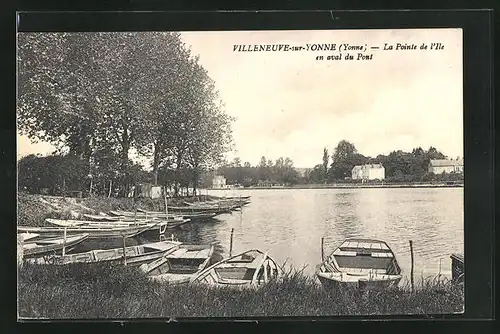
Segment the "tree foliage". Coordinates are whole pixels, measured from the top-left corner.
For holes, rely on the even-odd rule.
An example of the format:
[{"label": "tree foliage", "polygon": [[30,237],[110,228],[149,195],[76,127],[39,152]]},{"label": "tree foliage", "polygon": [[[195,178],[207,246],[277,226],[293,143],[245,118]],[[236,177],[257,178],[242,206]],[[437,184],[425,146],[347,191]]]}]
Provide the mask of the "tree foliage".
[{"label": "tree foliage", "polygon": [[130,160],[129,153],[134,148],[142,158],[152,159],[152,182],[157,184],[159,167],[175,169],[175,174],[186,174],[184,170],[189,170],[192,185],[197,186],[199,173],[220,163],[224,154],[231,148],[231,124],[233,119],[226,114],[223,103],[219,99],[215,84],[199,61],[183,43],[178,33],[143,32],[139,33],[69,33],[19,34],[18,71],[19,84],[18,123],[21,132],[36,140],[48,141],[60,147],[69,148],[70,154],[86,162],[89,169],[99,177],[118,180],[124,195],[129,185],[138,177],[128,175],[138,168]]}]

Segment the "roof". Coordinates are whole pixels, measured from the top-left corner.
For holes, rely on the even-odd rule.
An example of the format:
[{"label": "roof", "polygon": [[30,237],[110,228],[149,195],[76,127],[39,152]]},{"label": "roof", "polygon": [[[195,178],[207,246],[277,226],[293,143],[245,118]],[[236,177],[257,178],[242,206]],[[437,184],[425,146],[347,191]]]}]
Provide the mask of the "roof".
[{"label": "roof", "polygon": [[441,159],[438,159],[434,160],[430,160],[430,165],[434,167],[438,167],[455,166],[463,166],[463,160],[455,160]]},{"label": "roof", "polygon": [[366,168],[376,169],[383,168],[382,164],[378,163],[376,164],[372,164],[358,165],[354,166],[353,170],[357,169],[355,170]]}]

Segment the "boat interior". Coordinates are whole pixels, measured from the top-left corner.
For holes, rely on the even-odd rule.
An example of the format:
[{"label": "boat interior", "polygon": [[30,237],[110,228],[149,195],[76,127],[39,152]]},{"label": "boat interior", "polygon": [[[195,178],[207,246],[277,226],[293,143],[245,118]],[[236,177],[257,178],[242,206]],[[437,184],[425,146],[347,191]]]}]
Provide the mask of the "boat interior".
[{"label": "boat interior", "polygon": [[195,245],[182,245],[172,252],[170,252],[160,259],[150,264],[146,270],[150,275],[154,276],[166,274],[193,274],[199,271],[201,266],[207,262],[213,253],[213,249],[211,246]]},{"label": "boat interior", "polygon": [[343,272],[349,275],[399,275],[400,269],[394,257],[393,253],[385,243],[373,241],[356,241],[345,241],[340,247],[336,249],[326,262],[327,269],[331,272]]}]

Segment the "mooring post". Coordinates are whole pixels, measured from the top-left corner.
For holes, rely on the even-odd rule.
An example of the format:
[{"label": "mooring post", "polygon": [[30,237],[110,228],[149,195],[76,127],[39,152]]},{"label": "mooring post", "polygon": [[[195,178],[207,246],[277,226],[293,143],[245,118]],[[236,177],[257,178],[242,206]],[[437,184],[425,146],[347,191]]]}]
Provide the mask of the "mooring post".
[{"label": "mooring post", "polygon": [[231,229],[230,241],[230,245],[229,256],[232,256],[233,240],[233,238],[234,228]]},{"label": "mooring post", "polygon": [[110,198],[112,190],[112,180],[111,178],[110,182],[108,196],[108,198]]},{"label": "mooring post", "polygon": [[321,240],[321,257],[323,263],[324,261],[324,237],[322,237]]},{"label": "mooring post", "polygon": [[127,265],[126,258],[126,238],[124,234],[122,234],[123,244],[123,261],[125,266]]},{"label": "mooring post", "polygon": [[165,208],[165,212],[167,216],[167,221],[168,219],[168,210],[167,199],[166,192],[166,188],[164,185],[163,190],[164,196]]},{"label": "mooring post", "polygon": [[63,245],[62,254],[62,256],[65,256],[66,238],[67,240],[67,227],[64,227]]},{"label": "mooring post", "polygon": [[410,247],[411,263],[410,279],[411,285],[411,291],[414,292],[414,262],[413,247],[413,243],[411,239],[409,242]]}]

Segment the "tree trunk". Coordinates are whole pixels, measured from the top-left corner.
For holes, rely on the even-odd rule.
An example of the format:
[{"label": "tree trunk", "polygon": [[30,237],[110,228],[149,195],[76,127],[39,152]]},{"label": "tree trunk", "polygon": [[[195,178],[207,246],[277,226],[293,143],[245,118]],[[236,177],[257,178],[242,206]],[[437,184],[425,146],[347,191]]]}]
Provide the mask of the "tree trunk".
[{"label": "tree trunk", "polygon": [[198,169],[195,167],[193,170],[193,176],[192,180],[193,184],[193,195],[196,196],[196,193],[197,189],[199,176]]},{"label": "tree trunk", "polygon": [[128,181],[129,183],[128,176],[129,176],[128,165],[128,155],[130,147],[130,142],[126,130],[123,136],[122,146],[121,159],[121,168],[123,177],[122,184],[122,192],[123,190],[122,196],[127,197],[130,184],[129,186]]},{"label": "tree trunk", "polygon": [[178,196],[179,192],[179,185],[181,181],[180,179],[180,175],[182,158],[182,154],[180,153],[178,153],[176,157],[176,171],[175,176],[176,180],[174,180],[175,188],[174,187],[174,192],[175,196]]},{"label": "tree trunk", "polygon": [[156,185],[158,184],[158,172],[161,156],[161,146],[158,141],[157,141],[154,146],[153,163],[153,172],[152,170],[153,176],[153,184]]}]

